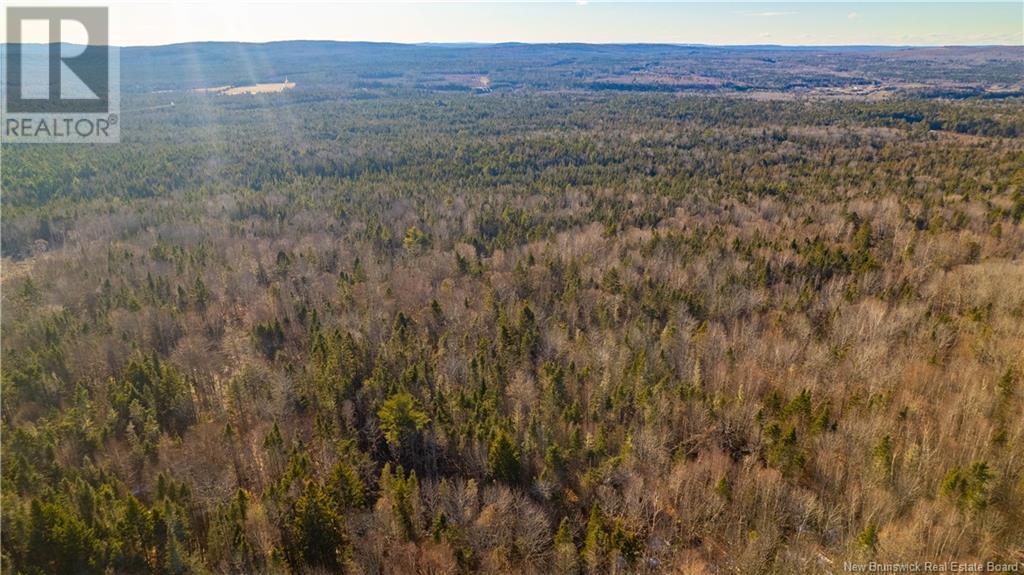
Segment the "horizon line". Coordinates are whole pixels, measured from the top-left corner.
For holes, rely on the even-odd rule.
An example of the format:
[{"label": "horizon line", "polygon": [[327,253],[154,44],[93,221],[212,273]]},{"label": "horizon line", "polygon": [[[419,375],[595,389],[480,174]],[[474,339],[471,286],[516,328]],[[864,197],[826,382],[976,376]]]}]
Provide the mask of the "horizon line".
[{"label": "horizon line", "polygon": [[[533,42],[525,41],[441,41],[407,42],[380,40],[347,40],[295,38],[290,39],[258,41],[238,40],[193,40],[163,44],[130,44],[126,45],[106,44],[107,48],[157,48],[183,46],[197,44],[236,44],[257,46],[290,43],[351,44],[363,44],[387,46],[422,47],[436,47],[458,49],[481,47],[526,46],[605,46],[609,47],[626,46],[720,48],[775,48],[804,49],[827,48],[833,49],[854,48],[1024,48],[1024,42],[1016,44],[813,44],[722,43],[718,44],[706,43],[625,41],[621,42],[596,42],[562,41]],[[1,42],[0,47],[17,46],[49,46],[53,44],[72,46],[105,46],[98,44],[81,44],[70,42],[27,42],[19,43]]]}]

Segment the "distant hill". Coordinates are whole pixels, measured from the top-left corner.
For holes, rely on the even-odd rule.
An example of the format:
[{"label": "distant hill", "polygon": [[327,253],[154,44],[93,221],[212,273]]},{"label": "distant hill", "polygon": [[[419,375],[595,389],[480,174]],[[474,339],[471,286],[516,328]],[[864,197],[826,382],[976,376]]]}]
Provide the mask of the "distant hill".
[{"label": "distant hill", "polygon": [[521,89],[545,91],[588,90],[802,94],[854,97],[900,93],[939,97],[1002,97],[1020,95],[1024,87],[1024,47],[923,47],[859,46],[837,47],[723,46],[647,44],[411,44],[317,41],[286,41],[259,44],[226,42],[201,42],[152,47],[121,47],[122,91],[126,95],[283,81],[286,76],[297,83],[298,90],[353,90],[361,92],[416,90],[496,92]]}]

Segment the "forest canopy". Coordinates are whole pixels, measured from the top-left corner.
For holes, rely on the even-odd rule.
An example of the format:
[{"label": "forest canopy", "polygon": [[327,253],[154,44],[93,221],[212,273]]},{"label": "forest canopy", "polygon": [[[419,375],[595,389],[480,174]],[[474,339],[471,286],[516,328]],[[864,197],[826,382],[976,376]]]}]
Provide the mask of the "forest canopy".
[{"label": "forest canopy", "polygon": [[[3,146],[2,500],[3,573],[493,573],[818,572],[852,560],[1022,560],[1024,543],[1024,108],[1019,97],[751,98],[740,95],[609,89],[442,90],[425,87],[304,88],[280,94],[227,96],[180,91],[173,106],[124,116],[121,144],[108,146]],[[136,87],[125,107],[161,99]]]}]

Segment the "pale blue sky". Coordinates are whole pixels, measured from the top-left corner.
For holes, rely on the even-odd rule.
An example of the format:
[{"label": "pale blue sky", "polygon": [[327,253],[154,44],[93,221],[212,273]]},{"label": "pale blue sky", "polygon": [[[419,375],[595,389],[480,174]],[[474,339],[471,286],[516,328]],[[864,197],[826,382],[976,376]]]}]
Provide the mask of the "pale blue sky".
[{"label": "pale blue sky", "polygon": [[[598,0],[516,3],[488,2],[346,2],[212,1],[115,0],[106,3],[111,9],[111,42],[120,45],[152,45],[204,40],[265,41],[299,39],[388,41],[399,42],[540,42],[758,44],[817,45],[886,44],[893,45],[1024,44],[1024,1],[992,2],[657,2],[605,2]],[[93,0],[82,5],[104,4]],[[59,5],[78,4],[64,0]]]}]

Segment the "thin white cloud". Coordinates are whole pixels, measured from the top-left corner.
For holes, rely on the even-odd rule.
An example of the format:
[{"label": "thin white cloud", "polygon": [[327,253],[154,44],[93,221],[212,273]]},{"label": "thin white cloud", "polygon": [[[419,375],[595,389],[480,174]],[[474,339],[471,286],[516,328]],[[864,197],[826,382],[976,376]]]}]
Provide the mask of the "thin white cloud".
[{"label": "thin white cloud", "polygon": [[859,18],[859,14],[856,12],[849,12],[847,16],[848,19],[853,20]]},{"label": "thin white cloud", "polygon": [[736,12],[736,14],[752,17],[778,17],[798,14],[798,12],[786,11],[767,11],[763,12]]}]

